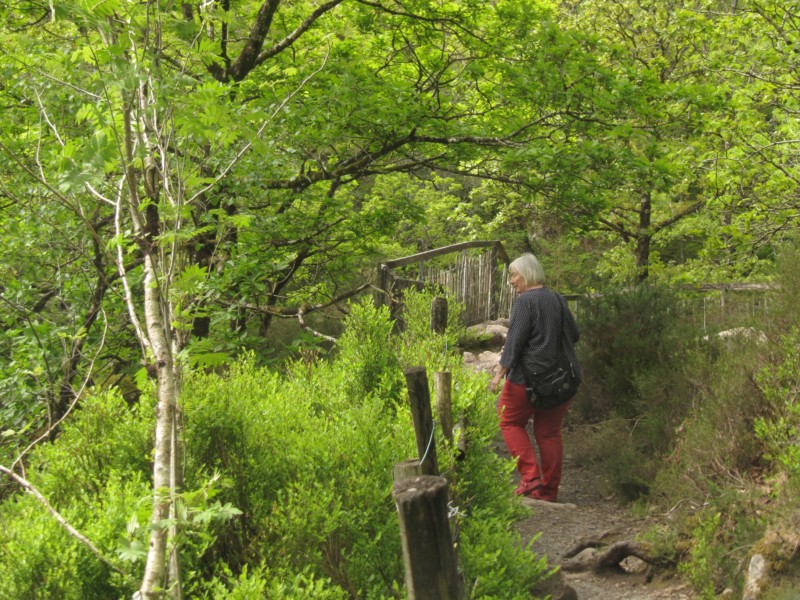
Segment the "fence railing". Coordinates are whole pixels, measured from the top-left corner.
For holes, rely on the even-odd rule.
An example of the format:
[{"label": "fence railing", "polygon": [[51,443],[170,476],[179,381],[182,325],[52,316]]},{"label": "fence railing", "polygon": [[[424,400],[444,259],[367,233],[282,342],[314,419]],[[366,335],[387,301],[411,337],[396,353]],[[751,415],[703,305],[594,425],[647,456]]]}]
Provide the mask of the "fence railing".
[{"label": "fence railing", "polygon": [[[384,262],[378,266],[378,287],[388,294],[379,298],[379,302],[388,303],[393,311],[399,304],[404,288],[432,286],[448,292],[466,308],[464,318],[467,325],[507,316],[513,299],[510,288],[502,283],[507,280],[508,257],[500,240],[487,241],[475,241],[459,243]],[[455,260],[444,261],[440,258],[452,254],[456,254]],[[476,248],[485,250],[476,256],[468,252]]]},{"label": "fence railing", "polygon": [[[465,307],[464,320],[466,325],[509,317],[512,305],[517,295],[508,283],[508,271],[509,259],[500,240],[459,243],[384,262],[378,266],[378,287],[386,292],[379,295],[378,303],[389,304],[394,315],[402,300],[402,292],[404,288],[430,286],[446,291]],[[686,315],[706,334],[748,318],[766,316],[769,311],[768,295],[772,288],[764,284],[727,283],[715,284],[684,285]],[[582,305],[595,299],[596,295],[565,294],[576,317],[580,315]],[[483,251],[476,254],[475,249]]]}]

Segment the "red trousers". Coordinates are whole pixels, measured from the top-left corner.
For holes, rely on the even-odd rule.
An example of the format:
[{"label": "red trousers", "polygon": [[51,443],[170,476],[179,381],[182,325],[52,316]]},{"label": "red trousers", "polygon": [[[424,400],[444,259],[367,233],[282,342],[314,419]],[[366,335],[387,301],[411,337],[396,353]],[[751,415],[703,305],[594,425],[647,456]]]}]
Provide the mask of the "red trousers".
[{"label": "red trousers", "polygon": [[[556,501],[562,474],[563,453],[562,424],[570,403],[568,402],[551,409],[535,409],[528,400],[525,386],[505,380],[498,407],[501,432],[505,443],[512,457],[517,459],[517,466],[521,479],[521,485],[528,484],[538,479],[541,484],[537,497],[552,501]],[[526,427],[533,416],[533,433],[539,453],[539,463]]]}]

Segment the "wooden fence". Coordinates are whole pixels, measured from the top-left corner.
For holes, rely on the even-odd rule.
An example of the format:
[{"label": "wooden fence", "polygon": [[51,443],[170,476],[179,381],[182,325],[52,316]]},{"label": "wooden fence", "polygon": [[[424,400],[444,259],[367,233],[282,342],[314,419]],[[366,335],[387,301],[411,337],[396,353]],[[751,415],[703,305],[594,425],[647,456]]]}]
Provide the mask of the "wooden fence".
[{"label": "wooden fence", "polygon": [[[409,287],[420,288],[430,286],[446,291],[465,307],[464,319],[467,325],[508,316],[514,293],[508,285],[504,285],[507,281],[509,260],[501,242],[495,240],[466,242],[452,245],[385,262],[378,266],[378,287],[388,293],[388,297],[382,296],[378,301],[388,303],[393,310],[400,305],[403,290]],[[441,258],[455,253],[455,261],[452,256],[445,260]],[[476,256],[473,249],[482,249]]]},{"label": "wooden fence", "polygon": [[[421,288],[428,286],[445,291],[465,307],[464,322],[468,325],[509,317],[511,308],[517,294],[508,283],[508,266],[510,262],[501,242],[494,240],[459,243],[384,262],[378,266],[378,287],[386,292],[378,296],[379,303],[389,304],[395,316],[401,304],[403,290],[409,287]],[[769,310],[769,285],[729,283],[725,284],[702,284],[694,286],[681,286],[684,292],[684,315],[705,334],[712,333],[748,319],[767,318]],[[600,296],[594,295],[565,294],[575,315],[579,319],[582,306]]]}]

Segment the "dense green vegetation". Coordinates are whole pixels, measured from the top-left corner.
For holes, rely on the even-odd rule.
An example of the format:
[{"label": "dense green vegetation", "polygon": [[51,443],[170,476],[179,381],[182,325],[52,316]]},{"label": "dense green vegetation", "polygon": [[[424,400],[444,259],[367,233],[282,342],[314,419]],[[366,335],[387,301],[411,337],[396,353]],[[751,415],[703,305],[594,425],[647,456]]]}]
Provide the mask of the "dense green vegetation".
[{"label": "dense green vegetation", "polygon": [[[775,599],[797,595],[794,559],[798,497],[796,401],[800,378],[797,361],[798,309],[794,299],[800,273],[797,250],[793,245],[780,252],[772,291],[737,299],[729,297],[727,331],[744,328],[730,338],[707,335],[696,323],[691,300],[673,291],[651,287],[601,298],[584,313],[584,361],[594,389],[580,398],[579,407],[583,420],[597,432],[576,453],[603,471],[616,494],[640,510],[669,518],[647,535],[666,561],[675,564],[691,580],[701,598],[713,598],[725,588],[741,591],[743,566],[756,551],[774,563],[777,582]],[[757,299],[758,309],[738,313],[736,303],[751,304]]]},{"label": "dense green vegetation", "polygon": [[[281,374],[255,366],[252,355],[234,364],[225,375],[195,373],[187,378],[182,395],[185,483],[174,519],[179,528],[185,595],[194,598],[382,598],[403,596],[403,565],[396,511],[391,494],[393,465],[415,455],[414,434],[400,366],[424,364],[437,369],[458,365],[459,357],[447,349],[448,339],[412,326],[402,337],[394,336],[386,308],[378,311],[368,303],[354,305],[335,359],[327,361],[295,361]],[[5,574],[0,583],[0,597],[77,599],[128,597],[138,588],[137,573],[146,554],[147,526],[150,512],[148,448],[152,446],[154,394],[146,391],[135,406],[128,405],[116,390],[92,393],[55,442],[37,448],[28,459],[28,478],[71,524],[92,540],[109,564],[105,564],[69,534],[30,494],[6,498],[0,516],[1,563]],[[454,519],[466,582],[476,598],[527,598],[527,591],[546,573],[544,562],[522,547],[509,526],[525,512],[507,491],[511,467],[490,450],[496,433],[494,406],[483,377],[460,370],[454,371],[454,409],[467,419],[470,451],[462,462],[443,446],[438,460],[450,483],[450,499],[459,512]],[[410,302],[413,322],[425,319],[426,296]]]},{"label": "dense green vegetation", "polygon": [[[0,490],[5,594],[104,597],[141,592],[148,600],[179,573],[191,594],[285,597],[312,592],[320,597],[402,595],[386,468],[409,452],[400,368],[414,363],[458,372],[456,321],[444,347],[425,333],[426,318],[408,319],[407,337],[388,340],[390,322],[361,301],[378,261],[459,241],[500,238],[511,255],[530,249],[541,257],[553,286],[574,293],[603,292],[602,299],[581,304],[586,381],[577,412],[597,430],[585,458],[599,457],[620,497],[646,509],[685,515],[689,523],[652,536],[704,595],[741,583],[742,561],[759,548],[790,569],[797,487],[797,257],[792,253],[798,222],[798,3],[772,0],[600,0],[214,1],[197,3],[66,0],[17,0],[0,4],[0,432]],[[488,457],[452,469],[455,493],[495,508],[494,516],[475,510],[463,529],[465,570],[477,596],[501,596],[503,580],[532,583],[540,573],[505,535],[514,510],[489,473],[507,468]],[[755,321],[733,318],[704,327],[681,283],[775,283]],[[471,411],[478,440],[492,436],[492,416],[479,381],[460,381],[459,408]],[[715,331],[736,326],[755,326],[766,339],[713,340]],[[80,543],[27,490],[39,494],[89,543]],[[506,552],[509,573],[491,573],[484,556]],[[300,505],[315,529],[300,532]],[[384,558],[380,566],[365,558],[373,550]],[[766,543],[777,530],[785,544]]]}]

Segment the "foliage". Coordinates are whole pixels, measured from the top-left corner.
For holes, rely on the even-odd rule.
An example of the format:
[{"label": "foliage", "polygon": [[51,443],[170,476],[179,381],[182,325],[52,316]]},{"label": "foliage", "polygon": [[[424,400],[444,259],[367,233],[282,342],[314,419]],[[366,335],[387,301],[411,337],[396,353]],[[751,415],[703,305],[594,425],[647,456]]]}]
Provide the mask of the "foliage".
[{"label": "foliage", "polygon": [[350,304],[350,313],[345,322],[346,330],[336,343],[335,361],[341,365],[352,365],[345,372],[351,380],[341,391],[346,395],[358,398],[374,395],[389,399],[395,399],[399,396],[401,383],[399,379],[399,363],[396,351],[396,345],[392,337],[394,324],[389,318],[389,312],[386,306],[376,309],[371,298],[365,298],[359,303]]},{"label": "foliage", "polygon": [[[377,259],[466,239],[503,238],[510,255],[531,249],[550,260],[550,282],[562,290],[591,292],[651,279],[659,284],[764,279],[774,272],[783,290],[771,295],[767,345],[705,343],[683,333],[679,299],[655,286],[607,296],[580,314],[586,381],[577,405],[581,415],[599,424],[598,451],[618,492],[670,507],[684,497],[698,507],[713,499],[698,521],[695,581],[706,590],[713,544],[733,544],[726,520],[707,530],[715,513],[726,514],[730,488],[786,508],[797,493],[796,323],[797,255],[780,247],[798,229],[798,23],[793,6],[774,0],[739,3],[711,1],[405,2],[402,9],[371,2],[263,3],[255,0],[176,6],[153,3],[19,0],[0,4],[0,154],[0,462],[28,474],[64,514],[98,538],[105,553],[137,569],[146,520],[153,404],[145,368],[160,368],[140,333],[145,297],[157,290],[163,303],[153,314],[176,352],[175,364],[218,372],[189,375],[186,390],[187,482],[176,517],[189,552],[187,581],[201,594],[221,585],[285,595],[399,588],[393,574],[369,575],[371,561],[355,551],[339,569],[336,552],[362,540],[342,527],[346,506],[330,489],[297,482],[305,452],[320,464],[359,479],[368,475],[323,452],[296,422],[263,407],[275,406],[352,445],[366,463],[383,441],[350,433],[377,422],[404,449],[409,442],[382,419],[403,419],[402,366],[460,371],[455,305],[446,335],[427,332],[428,296],[407,294],[408,331],[400,342],[388,335],[393,324],[366,304],[353,304],[348,328],[326,363],[318,360],[324,348],[294,328],[285,347],[297,352],[284,377],[255,368],[278,362],[274,318],[307,317],[366,281]],[[21,572],[1,592],[92,597],[116,576],[94,567],[94,559],[4,483],[0,497],[9,503],[6,539]],[[295,532],[307,544],[297,553],[324,566],[301,570],[284,557],[260,561],[259,539],[291,541],[303,501],[320,533]],[[455,377],[458,408],[488,432],[493,417],[475,381]],[[74,400],[80,414],[47,437],[60,436],[17,462],[18,454],[64,415]],[[485,526],[463,534],[480,547],[500,543]],[[88,518],[76,499],[115,514],[113,523]],[[274,529],[265,531],[266,497],[283,506]],[[43,558],[63,546],[65,560],[45,579]],[[298,456],[272,467],[287,438],[299,445]],[[126,512],[138,514],[118,547],[116,529]],[[364,502],[386,497],[386,481],[356,499]],[[450,473],[499,468],[496,464],[470,465],[469,458]],[[479,551],[467,559],[473,572],[483,569]],[[392,461],[383,448],[375,460],[383,468]],[[391,536],[378,526],[380,552]],[[27,518],[41,542],[20,528]],[[497,505],[498,531],[509,514]],[[506,589],[496,577],[488,595]]]},{"label": "foliage", "polygon": [[581,363],[588,376],[602,388],[602,398],[592,398],[590,406],[580,408],[593,411],[596,415],[613,414],[626,419],[632,419],[658,408],[659,401],[669,401],[669,398],[653,398],[647,393],[660,386],[670,385],[690,343],[690,333],[682,323],[678,298],[669,288],[663,286],[644,285],[628,290],[611,290],[594,299],[581,303],[580,323],[581,329]]},{"label": "foliage", "polygon": [[[723,583],[729,587],[742,587],[741,565],[747,561],[751,552],[769,553],[775,570],[792,569],[768,538],[770,528],[779,531],[778,538],[794,536],[796,516],[796,501],[798,490],[794,398],[797,385],[797,333],[790,327],[794,293],[790,285],[798,273],[795,249],[787,249],[779,254],[780,286],[770,295],[769,306],[787,308],[772,313],[771,321],[757,321],[755,332],[723,340],[707,339],[701,360],[688,360],[683,370],[684,381],[689,384],[691,405],[677,429],[669,451],[661,460],[646,499],[650,506],[672,514],[670,537],[681,561],[681,569],[705,597],[710,597]],[[753,324],[745,320],[743,326]]]},{"label": "foliage", "polygon": [[[182,547],[185,593],[198,598],[242,598],[261,593],[281,598],[382,598],[403,596],[403,568],[396,512],[391,496],[393,464],[414,455],[414,434],[393,351],[414,339],[417,347],[434,348],[437,335],[412,320],[405,341],[389,335],[392,325],[386,311],[362,302],[351,307],[347,331],[328,360],[289,362],[283,375],[256,365],[253,356],[233,364],[228,373],[188,373],[183,394],[185,488],[180,492],[175,519]],[[62,514],[129,576],[119,576],[69,536],[32,497],[13,494],[2,503],[0,542],[8,551],[0,559],[0,567],[14,574],[0,583],[4,597],[108,598],[132,595],[145,553],[151,499],[148,494],[153,413],[149,395],[132,408],[114,391],[91,394],[57,439],[36,449],[30,459],[31,480]],[[525,513],[510,491],[512,464],[491,451],[497,432],[496,414],[484,377],[461,369],[453,370],[453,409],[466,425],[457,435],[468,436],[470,452],[458,461],[452,443],[436,433],[442,471],[448,477],[463,569],[474,598],[516,597],[511,592],[531,588],[546,572],[543,561],[521,546],[510,525]],[[458,364],[457,357],[423,362],[427,369]]]},{"label": "foliage", "polygon": [[694,543],[691,553],[690,561],[682,565],[681,571],[689,576],[696,590],[700,593],[703,600],[712,600],[716,597],[715,582],[720,578],[719,565],[719,545],[716,539],[720,525],[720,513],[716,513],[698,523],[692,533]]},{"label": "foliage", "polygon": [[[110,560],[133,542],[143,545],[147,541],[129,528],[130,519],[147,519],[148,482],[151,417],[149,411],[130,410],[118,394],[111,392],[89,396],[86,400],[87,409],[66,426],[57,443],[40,447],[30,458],[29,471],[32,482],[67,519],[102,549]],[[113,597],[118,594],[131,595],[136,588],[134,579],[122,579],[66,533],[47,511],[29,495],[12,495],[3,504],[0,517],[3,523],[0,544],[5,550],[1,558],[6,575],[0,583],[0,596],[14,598],[56,597],[69,599]]]},{"label": "foliage", "polygon": [[448,301],[447,322],[444,333],[439,335],[430,331],[430,315],[433,302],[437,294],[431,291],[417,291],[409,288],[403,294],[402,318],[405,326],[400,347],[400,358],[404,366],[431,365],[434,371],[448,371],[455,372],[460,370],[460,358],[456,352],[459,342],[465,334],[465,328],[463,324],[464,307],[451,296],[444,297]]},{"label": "foliage", "polygon": [[800,372],[800,353],[797,348],[800,341],[800,331],[794,329],[780,340],[777,350],[784,357],[782,362],[762,370],[758,378],[759,387],[764,390],[767,402],[772,409],[771,414],[755,420],[755,433],[763,444],[767,453],[766,458],[776,462],[792,479],[800,479],[800,456],[798,420],[800,410],[798,394],[800,383],[798,376]]}]

